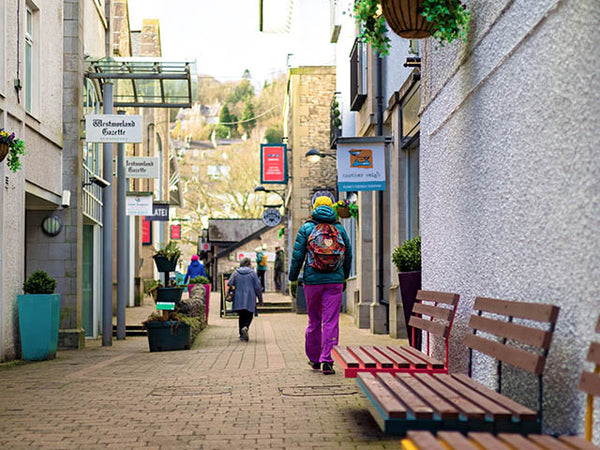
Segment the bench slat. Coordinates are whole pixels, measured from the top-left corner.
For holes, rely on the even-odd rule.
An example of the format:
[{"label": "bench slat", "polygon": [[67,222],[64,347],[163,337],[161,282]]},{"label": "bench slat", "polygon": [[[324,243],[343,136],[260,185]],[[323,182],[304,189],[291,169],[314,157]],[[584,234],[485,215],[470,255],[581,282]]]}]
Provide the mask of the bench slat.
[{"label": "bench slat", "polygon": [[372,358],[359,347],[357,346],[349,346],[348,349],[351,353],[355,355],[355,357],[363,363],[365,367],[376,367],[376,361]]},{"label": "bench slat", "polygon": [[416,295],[417,300],[433,302],[442,303],[447,304],[453,306],[457,303],[459,299],[459,295],[454,293],[450,293],[437,291],[433,291],[419,290]]},{"label": "bench slat", "polygon": [[459,450],[480,450],[463,435],[459,432],[447,432],[441,431],[437,434],[439,441],[445,444],[447,448]]},{"label": "bench slat", "polygon": [[449,333],[449,327],[446,325],[428,320],[412,316],[409,321],[409,325],[429,332],[440,337],[447,338]]},{"label": "bench slat", "polygon": [[423,352],[412,347],[405,347],[403,351],[408,352],[421,359],[427,362],[433,368],[439,369],[444,368],[444,363],[427,355]]},{"label": "bench slat", "polygon": [[578,436],[559,436],[558,439],[577,449],[584,450],[599,450],[596,446],[587,441],[583,438]]},{"label": "bench slat", "polygon": [[409,374],[400,373],[396,375],[396,379],[402,381],[407,386],[423,400],[424,404],[426,404],[432,409],[444,420],[458,419],[460,411],[445,398],[441,396],[417,379]]},{"label": "bench slat", "polygon": [[484,448],[488,450],[510,450],[510,448],[496,437],[490,433],[484,432],[469,432],[468,435],[469,438],[481,446],[481,448]]},{"label": "bench slat", "polygon": [[412,312],[429,316],[446,321],[449,321],[453,314],[453,310],[448,308],[444,308],[436,306],[423,304],[419,303],[415,303]]},{"label": "bench slat", "polygon": [[545,349],[549,349],[552,338],[551,332],[493,319],[472,315],[469,322],[469,328],[482,331],[523,343]]},{"label": "bench slat", "polygon": [[395,366],[399,368],[410,368],[411,364],[410,362],[396,353],[392,351],[388,348],[383,346],[374,346],[374,349],[385,355],[387,357],[394,362]]},{"label": "bench slat", "polygon": [[370,373],[362,373],[357,374],[364,387],[383,409],[390,418],[406,418],[407,410],[404,404],[398,400],[398,398],[383,385]]},{"label": "bench slat", "polygon": [[471,334],[466,334],[464,341],[464,345],[493,357],[504,362],[508,363],[539,376],[543,371],[545,363],[545,359],[543,356],[502,344],[498,342],[487,339]]},{"label": "bench slat", "polygon": [[541,322],[556,323],[558,313],[560,308],[553,305],[503,300],[483,297],[476,297],[474,309],[503,315],[533,320]]},{"label": "bench slat", "polygon": [[411,443],[416,449],[421,450],[445,450],[445,449],[430,432],[424,431],[408,431],[407,434],[408,439],[410,439]]},{"label": "bench slat", "polygon": [[518,434],[498,433],[498,438],[503,441],[510,445],[514,448],[521,450],[539,450],[539,447],[533,443],[523,436]]},{"label": "bench slat", "polygon": [[396,353],[403,358],[409,361],[416,368],[423,369],[427,368],[427,363],[420,358],[415,357],[412,353],[406,351],[406,347],[393,346],[395,347],[387,347],[392,351]]},{"label": "bench slat", "polygon": [[546,435],[528,434],[528,439],[536,443],[537,443],[545,449],[552,450],[572,450],[572,447],[569,446],[562,443],[557,439],[551,436]]},{"label": "bench slat", "polygon": [[497,403],[469,388],[465,385],[459,382],[447,374],[435,374],[434,378],[460,393],[463,397],[467,398],[475,403],[483,409],[496,420],[510,420],[512,413],[507,409]]},{"label": "bench slat", "polygon": [[361,350],[368,354],[372,358],[383,368],[392,368],[394,365],[393,361],[373,349],[373,347],[365,346],[360,346]]},{"label": "bench slat", "polygon": [[590,395],[596,396],[600,396],[600,374],[597,374],[589,372],[583,372],[581,376],[579,384],[578,389]]},{"label": "bench slat", "polygon": [[342,362],[346,364],[347,367],[358,368],[359,366],[359,361],[352,355],[343,347],[339,346],[334,346],[334,350],[342,361]]},{"label": "bench slat", "polygon": [[386,386],[393,391],[395,396],[402,399],[402,401],[414,416],[419,419],[432,419],[434,410],[428,405],[418,396],[411,391],[405,384],[400,382],[400,380],[391,374],[383,373],[378,373],[377,376],[378,380],[381,384]]},{"label": "bench slat", "polygon": [[596,365],[600,365],[600,342],[592,342],[589,349],[586,360],[595,363]]},{"label": "bench slat", "polygon": [[[442,398],[460,410],[463,415],[470,419],[481,420],[485,419],[486,412],[478,405],[474,403],[469,399],[465,398],[445,385],[436,380],[432,375],[428,374],[417,373],[413,376],[424,384],[426,387],[430,389]],[[431,406],[435,408],[435,404]]]},{"label": "bench slat", "polygon": [[451,376],[466,385],[472,389],[498,403],[509,410],[512,411],[513,415],[518,416],[522,421],[529,420],[537,421],[537,413],[532,410],[489,388],[476,381],[464,374],[455,374]]}]

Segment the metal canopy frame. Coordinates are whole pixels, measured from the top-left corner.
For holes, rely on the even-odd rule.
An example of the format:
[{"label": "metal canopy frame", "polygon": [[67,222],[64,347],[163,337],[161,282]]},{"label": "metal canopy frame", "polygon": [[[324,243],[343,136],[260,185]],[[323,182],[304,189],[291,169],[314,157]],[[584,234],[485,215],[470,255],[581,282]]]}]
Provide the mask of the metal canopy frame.
[{"label": "metal canopy frame", "polygon": [[85,76],[98,82],[102,91],[104,90],[104,82],[113,81],[115,86],[113,92],[114,107],[178,108],[190,108],[192,104],[192,72],[195,72],[195,62],[189,61],[178,62],[166,61],[159,58],[125,57],[117,58],[100,58],[87,61],[88,69]]}]

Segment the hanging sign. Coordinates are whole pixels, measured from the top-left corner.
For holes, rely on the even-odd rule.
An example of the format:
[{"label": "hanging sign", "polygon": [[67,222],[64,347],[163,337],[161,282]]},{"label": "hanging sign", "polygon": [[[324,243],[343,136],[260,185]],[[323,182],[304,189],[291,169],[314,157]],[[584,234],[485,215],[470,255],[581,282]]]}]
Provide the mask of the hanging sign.
[{"label": "hanging sign", "polygon": [[159,310],[174,310],[175,308],[175,303],[173,302],[157,302],[156,305],[156,309]]},{"label": "hanging sign", "polygon": [[152,243],[152,225],[148,217],[144,216],[142,218],[142,245],[151,245]]},{"label": "hanging sign", "polygon": [[169,221],[169,204],[153,203],[152,213],[147,217],[148,220],[153,221]]},{"label": "hanging sign", "polygon": [[170,230],[171,240],[180,240],[181,238],[181,225],[177,224],[178,225],[171,225]]},{"label": "hanging sign", "polygon": [[384,137],[379,138],[355,138],[339,139],[337,145],[337,157],[338,187],[339,191],[376,191],[385,190],[386,183],[385,146]]},{"label": "hanging sign", "polygon": [[287,184],[287,144],[261,144],[261,184]]},{"label": "hanging sign", "polygon": [[116,115],[94,114],[90,114],[86,116],[86,142],[105,143],[142,143],[142,138],[143,121],[141,115]]},{"label": "hanging sign", "polygon": [[152,195],[151,193],[139,193],[135,194],[126,194],[126,215],[133,216],[144,216],[151,215],[153,210]]},{"label": "hanging sign", "polygon": [[272,227],[278,225],[281,221],[282,217],[280,212],[278,209],[274,208],[269,208],[264,211],[263,216],[263,223],[267,226]]},{"label": "hanging sign", "polygon": [[125,172],[127,178],[159,178],[159,157],[145,157],[129,156],[125,158]]}]

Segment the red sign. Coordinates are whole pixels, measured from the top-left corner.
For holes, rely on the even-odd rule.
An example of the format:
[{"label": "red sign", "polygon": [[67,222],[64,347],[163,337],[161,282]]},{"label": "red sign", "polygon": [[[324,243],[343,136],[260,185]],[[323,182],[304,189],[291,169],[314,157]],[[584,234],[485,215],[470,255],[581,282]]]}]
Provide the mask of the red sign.
[{"label": "red sign", "polygon": [[199,251],[205,251],[210,252],[212,247],[213,246],[209,243],[200,243],[198,246]]},{"label": "red sign", "polygon": [[181,225],[171,225],[170,228],[171,240],[180,240],[181,238]]},{"label": "red sign", "polygon": [[287,184],[287,148],[286,144],[261,144],[261,183],[264,184],[266,183]]},{"label": "red sign", "polygon": [[142,245],[151,245],[152,243],[152,233],[151,231],[152,223],[146,216],[142,216]]}]

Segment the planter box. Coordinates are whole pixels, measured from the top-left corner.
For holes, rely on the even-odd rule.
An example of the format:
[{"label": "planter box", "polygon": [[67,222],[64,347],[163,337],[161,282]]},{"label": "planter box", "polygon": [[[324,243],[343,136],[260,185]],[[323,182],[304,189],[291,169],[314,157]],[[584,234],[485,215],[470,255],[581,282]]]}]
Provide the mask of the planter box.
[{"label": "planter box", "polygon": [[179,350],[188,350],[190,347],[190,328],[186,323],[175,321],[167,321],[163,322],[149,322],[145,324],[148,335],[149,348],[150,352]]},{"label": "planter box", "polygon": [[408,325],[415,300],[417,292],[421,287],[421,271],[415,271],[411,272],[399,272],[398,274],[401,298],[405,320],[409,342],[414,347],[421,349],[421,330],[415,330],[415,338],[413,343],[412,330],[413,328]]},{"label": "planter box", "polygon": [[184,288],[176,287],[158,287],[157,290],[157,295],[155,301],[158,302],[168,302],[179,303],[181,299]]},{"label": "planter box", "polygon": [[60,306],[60,294],[26,294],[18,296],[19,327],[20,331],[22,351],[22,359],[27,360],[42,360],[55,358],[57,348],[59,328]]},{"label": "planter box", "polygon": [[173,259],[169,259],[164,256],[158,255],[154,255],[153,258],[155,262],[158,272],[175,272],[178,258]]}]

